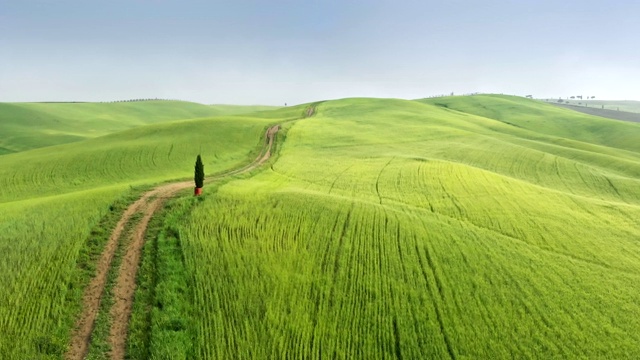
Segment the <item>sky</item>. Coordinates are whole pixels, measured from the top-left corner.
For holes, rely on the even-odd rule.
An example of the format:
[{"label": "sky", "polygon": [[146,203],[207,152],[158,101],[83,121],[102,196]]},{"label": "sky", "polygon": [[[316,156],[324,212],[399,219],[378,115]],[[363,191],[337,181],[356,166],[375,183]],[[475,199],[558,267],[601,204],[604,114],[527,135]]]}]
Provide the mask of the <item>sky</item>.
[{"label": "sky", "polygon": [[365,0],[285,1],[230,0],[226,1],[172,0],[50,1],[0,0],[0,102],[49,101],[108,101],[145,98],[179,99],[207,104],[247,104],[282,105],[348,97],[387,97],[413,99],[445,94],[496,93],[542,97],[594,96],[598,99],[640,100],[640,48],[637,37],[640,32],[640,1],[563,1],[451,0],[433,1]]}]

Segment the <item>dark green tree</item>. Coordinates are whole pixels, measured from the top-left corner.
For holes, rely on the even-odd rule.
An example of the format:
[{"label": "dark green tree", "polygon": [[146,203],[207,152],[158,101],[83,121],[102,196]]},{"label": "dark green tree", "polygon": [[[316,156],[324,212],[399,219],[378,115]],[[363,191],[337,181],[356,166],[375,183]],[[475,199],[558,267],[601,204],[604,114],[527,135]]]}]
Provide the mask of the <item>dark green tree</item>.
[{"label": "dark green tree", "polygon": [[195,185],[196,188],[201,188],[203,187],[204,179],[204,166],[202,162],[201,157],[202,156],[198,155],[195,164],[195,173],[194,177]]}]

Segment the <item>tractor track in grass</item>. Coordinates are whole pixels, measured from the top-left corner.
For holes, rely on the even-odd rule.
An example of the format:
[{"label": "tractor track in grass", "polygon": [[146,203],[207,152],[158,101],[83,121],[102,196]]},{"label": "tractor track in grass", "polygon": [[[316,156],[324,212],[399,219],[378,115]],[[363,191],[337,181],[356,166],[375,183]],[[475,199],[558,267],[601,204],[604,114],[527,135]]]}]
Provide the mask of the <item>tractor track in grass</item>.
[{"label": "tractor track in grass", "polygon": [[[88,352],[95,323],[100,307],[112,261],[120,242],[124,241],[123,236],[124,229],[133,221],[135,214],[142,213],[142,218],[135,226],[118,271],[117,279],[113,289],[114,303],[110,310],[110,314],[112,321],[108,341],[111,348],[109,359],[125,359],[126,342],[136,283],[136,276],[140,261],[144,238],[149,221],[156,211],[162,207],[165,202],[182,190],[192,187],[194,182],[190,180],[161,185],[145,193],[125,210],[112,232],[96,265],[96,272],[84,292],[82,303],[82,310],[77,320],[65,358],[71,360],[80,360],[85,358]],[[260,154],[250,163],[245,166],[211,177],[208,182],[251,171],[270,159],[276,134],[280,130],[280,125],[273,125],[267,129]],[[307,117],[313,115],[314,110],[307,110]]]}]

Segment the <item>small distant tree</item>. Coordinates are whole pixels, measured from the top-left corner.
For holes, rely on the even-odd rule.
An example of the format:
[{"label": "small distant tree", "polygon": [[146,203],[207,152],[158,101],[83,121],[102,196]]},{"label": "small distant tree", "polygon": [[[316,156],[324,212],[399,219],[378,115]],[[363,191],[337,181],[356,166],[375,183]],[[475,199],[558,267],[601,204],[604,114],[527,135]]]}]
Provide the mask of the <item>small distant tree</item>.
[{"label": "small distant tree", "polygon": [[203,187],[204,179],[204,166],[202,162],[200,154],[197,157],[195,164],[195,172],[194,176],[195,186],[197,188],[201,188]]}]

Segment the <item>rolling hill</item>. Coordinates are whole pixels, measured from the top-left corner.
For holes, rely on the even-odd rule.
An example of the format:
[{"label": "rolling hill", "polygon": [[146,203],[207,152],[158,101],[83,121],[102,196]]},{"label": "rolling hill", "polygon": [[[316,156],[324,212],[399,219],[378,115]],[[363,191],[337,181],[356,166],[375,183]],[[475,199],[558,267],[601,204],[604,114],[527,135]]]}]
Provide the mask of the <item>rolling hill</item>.
[{"label": "rolling hill", "polygon": [[182,348],[188,358],[322,358],[326,357],[371,358],[628,358],[640,355],[640,308],[635,301],[640,273],[640,226],[636,220],[640,214],[640,126],[590,117],[524,99],[496,96],[416,100],[348,99],[320,104],[315,117],[294,123],[288,131],[277,162],[255,177],[228,183],[194,209],[183,225],[176,225],[185,259],[187,279],[192,286],[193,315],[184,314],[194,344]]},{"label": "rolling hill", "polygon": [[[36,358],[49,354],[51,358],[59,358],[64,351],[83,290],[77,288],[80,269],[76,267],[81,251],[94,236],[92,232],[101,219],[113,209],[113,204],[135,192],[135,187],[171,180],[191,177],[196,154],[202,154],[208,176],[236,167],[255,157],[262,140],[262,133],[271,120],[247,116],[219,117],[169,122],[144,126],[87,140],[35,149],[0,156],[0,249],[3,255],[0,260],[0,286],[3,290],[0,299],[0,328],[4,329],[0,341],[0,357],[5,359]],[[291,107],[281,111],[282,117],[297,117],[301,111]]]},{"label": "rolling hill", "polygon": [[73,142],[101,136],[120,131],[146,125],[176,120],[248,113],[271,108],[262,106],[249,106],[219,105],[211,106],[181,101],[152,100],[141,101],[106,103],[0,103],[0,155],[15,152]]},{"label": "rolling hill", "polygon": [[151,279],[147,295],[138,295],[135,317],[144,323],[145,334],[129,340],[129,352],[152,357],[218,359],[241,358],[634,358],[640,357],[640,305],[637,301],[640,272],[640,125],[593,117],[532,100],[495,95],[409,100],[389,99],[345,99],[317,103],[312,117],[302,119],[306,105],[241,115],[178,121],[143,126],[82,141],[0,156],[0,267],[3,295],[0,299],[0,326],[7,334],[0,339],[0,354],[4,359],[19,356],[59,358],[68,339],[81,289],[74,288],[78,258],[93,229],[112,203],[136,186],[191,176],[195,154],[202,153],[208,175],[237,165],[253,157],[265,127],[281,123],[276,158],[259,172],[218,183],[197,202],[185,195],[170,203],[156,225],[164,230],[145,247],[141,279]]}]

